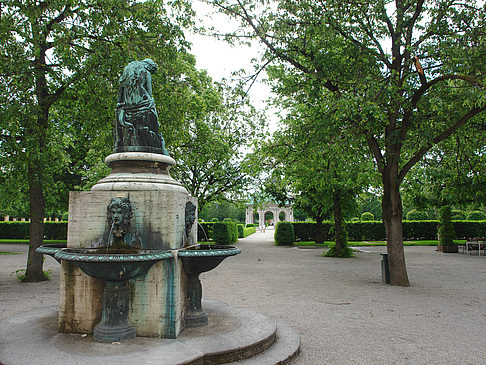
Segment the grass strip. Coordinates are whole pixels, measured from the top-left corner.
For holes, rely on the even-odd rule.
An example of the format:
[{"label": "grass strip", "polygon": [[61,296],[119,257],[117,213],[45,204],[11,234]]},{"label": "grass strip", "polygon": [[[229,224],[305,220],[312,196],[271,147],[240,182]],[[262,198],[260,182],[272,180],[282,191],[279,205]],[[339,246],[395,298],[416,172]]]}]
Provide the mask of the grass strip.
[{"label": "grass strip", "polygon": [[[0,239],[0,244],[29,244],[29,240],[27,239]],[[67,241],[65,240],[43,240],[44,244],[66,244]]]}]

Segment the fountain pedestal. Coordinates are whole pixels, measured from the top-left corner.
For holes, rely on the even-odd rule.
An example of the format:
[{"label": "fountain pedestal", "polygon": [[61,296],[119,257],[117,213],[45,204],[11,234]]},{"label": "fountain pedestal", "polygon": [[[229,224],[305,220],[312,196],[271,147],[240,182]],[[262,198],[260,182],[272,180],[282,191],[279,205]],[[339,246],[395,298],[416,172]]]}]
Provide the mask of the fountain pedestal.
[{"label": "fountain pedestal", "polygon": [[126,281],[122,282],[107,281],[106,284],[103,295],[103,305],[101,322],[95,326],[93,336],[96,341],[103,342],[120,342],[126,340],[131,339],[136,337],[136,330],[130,323],[128,319],[129,311],[129,293],[127,283]]},{"label": "fountain pedestal", "polygon": [[[197,200],[189,196],[185,189],[176,181],[170,177],[169,169],[176,162],[168,156],[137,152],[128,152],[108,156],[106,162],[112,169],[111,174],[94,186],[91,191],[77,192],[70,192],[68,232],[67,248],[83,248],[106,245],[106,240],[110,240],[110,231],[107,221],[107,207],[113,199],[129,199],[132,208],[130,224],[124,237],[127,244],[133,242],[145,250],[163,250],[172,251],[180,249],[188,242],[196,242],[196,227],[192,227],[190,232],[186,234],[185,215],[185,207],[189,201],[197,206]],[[128,312],[129,320],[135,329],[138,336],[153,337],[176,338],[183,329],[186,306],[187,274],[183,271],[181,259],[172,256],[171,258],[155,263],[146,273],[128,281],[127,289],[130,300]],[[103,292],[105,287],[104,281],[89,276],[82,272],[76,264],[63,260],[61,276],[59,323],[58,327],[60,332],[71,333],[92,333],[96,325],[102,317]]]}]

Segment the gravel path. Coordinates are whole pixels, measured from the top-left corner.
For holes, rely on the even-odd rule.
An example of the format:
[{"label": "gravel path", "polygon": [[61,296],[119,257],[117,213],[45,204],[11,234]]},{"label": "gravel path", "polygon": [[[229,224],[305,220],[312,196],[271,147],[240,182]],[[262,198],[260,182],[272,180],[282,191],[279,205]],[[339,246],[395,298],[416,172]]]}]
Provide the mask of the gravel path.
[{"label": "gravel path", "polygon": [[[486,257],[461,254],[445,254],[436,252],[434,247],[409,247],[405,249],[411,288],[393,287],[381,283],[380,254],[385,247],[364,248],[356,257],[349,259],[322,258],[320,249],[301,249],[290,247],[277,247],[273,245],[273,231],[268,229],[266,233],[256,233],[237,242],[243,253],[225,260],[216,270],[202,274],[203,296],[239,307],[245,307],[275,318],[296,330],[302,337],[301,353],[293,363],[297,365],[334,364],[486,364]],[[0,255],[0,318],[41,306],[57,304],[60,267],[53,258],[46,258],[45,269],[52,269],[52,281],[32,284],[21,284],[11,273],[25,265],[27,247],[23,245],[0,245],[0,251],[22,252],[20,255]]]}]

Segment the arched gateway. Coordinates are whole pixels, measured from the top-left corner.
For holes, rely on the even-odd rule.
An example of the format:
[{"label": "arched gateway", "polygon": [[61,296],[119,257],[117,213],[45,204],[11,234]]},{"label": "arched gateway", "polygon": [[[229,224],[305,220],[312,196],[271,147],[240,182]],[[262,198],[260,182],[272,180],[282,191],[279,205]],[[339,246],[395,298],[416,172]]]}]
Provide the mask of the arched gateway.
[{"label": "arched gateway", "polygon": [[[257,212],[259,217],[259,227],[263,227],[265,223],[265,215],[268,211],[273,214],[273,224],[279,221],[279,217],[282,212],[284,215],[284,221],[292,222],[294,221],[293,210],[291,206],[279,207],[278,204],[272,203],[266,203],[261,207],[257,208]],[[254,211],[253,204],[247,207],[245,223],[254,223]]]}]

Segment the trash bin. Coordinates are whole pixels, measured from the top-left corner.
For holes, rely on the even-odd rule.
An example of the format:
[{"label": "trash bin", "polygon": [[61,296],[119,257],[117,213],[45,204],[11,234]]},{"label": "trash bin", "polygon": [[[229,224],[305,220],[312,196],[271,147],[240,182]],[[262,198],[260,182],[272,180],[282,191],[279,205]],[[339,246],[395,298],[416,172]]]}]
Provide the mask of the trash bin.
[{"label": "trash bin", "polygon": [[382,282],[386,284],[389,284],[390,282],[390,275],[388,258],[388,254],[386,253],[382,253],[379,255],[382,255],[381,267],[382,271]]}]

